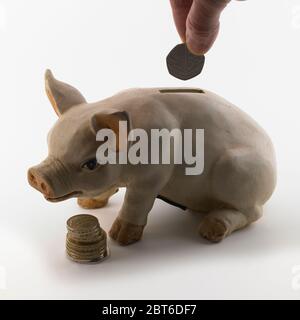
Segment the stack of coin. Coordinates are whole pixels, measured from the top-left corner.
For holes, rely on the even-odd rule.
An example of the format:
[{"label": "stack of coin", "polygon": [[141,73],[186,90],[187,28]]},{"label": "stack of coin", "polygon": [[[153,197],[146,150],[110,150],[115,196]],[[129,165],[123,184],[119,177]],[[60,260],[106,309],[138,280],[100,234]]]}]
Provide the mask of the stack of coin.
[{"label": "stack of coin", "polygon": [[99,262],[103,259],[108,255],[107,241],[107,237],[105,232],[100,226],[97,218],[91,215],[84,214],[80,214],[72,217],[67,221],[67,229],[68,231],[66,241],[66,250],[68,257],[72,260],[76,262],[83,263],[92,263]]}]

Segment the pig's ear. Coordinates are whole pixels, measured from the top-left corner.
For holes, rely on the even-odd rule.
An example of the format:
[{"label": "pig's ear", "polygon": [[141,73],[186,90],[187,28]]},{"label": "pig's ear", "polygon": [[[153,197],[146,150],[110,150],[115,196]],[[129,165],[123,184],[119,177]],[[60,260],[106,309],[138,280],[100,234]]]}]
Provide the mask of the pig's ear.
[{"label": "pig's ear", "polygon": [[[93,115],[91,119],[91,125],[92,131],[96,134],[101,129],[109,129],[113,130],[116,136],[117,147],[116,145],[117,152],[118,151],[123,148],[122,147],[122,143],[121,139],[127,139],[130,129],[131,126],[129,116],[127,112],[125,111],[116,111],[112,112],[107,112],[109,113],[101,112]],[[126,137],[120,135],[124,132],[120,132],[120,125],[125,125],[124,129],[126,130]],[[125,122],[127,123],[120,123],[120,121]]]},{"label": "pig's ear", "polygon": [[73,106],[86,102],[85,98],[81,94],[78,90],[71,86],[55,79],[51,71],[47,70],[45,74],[45,87],[47,95],[57,115],[59,116],[65,112]]}]

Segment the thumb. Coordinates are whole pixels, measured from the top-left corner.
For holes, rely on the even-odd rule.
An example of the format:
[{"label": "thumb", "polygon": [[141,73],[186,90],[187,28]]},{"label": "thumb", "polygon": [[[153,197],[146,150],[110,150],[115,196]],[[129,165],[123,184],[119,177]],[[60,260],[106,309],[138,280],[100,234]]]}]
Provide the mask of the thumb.
[{"label": "thumb", "polygon": [[221,13],[226,6],[231,0],[194,0],[186,21],[186,42],[189,49],[192,52],[199,55],[204,54],[209,50],[215,41],[219,31],[219,20]]}]

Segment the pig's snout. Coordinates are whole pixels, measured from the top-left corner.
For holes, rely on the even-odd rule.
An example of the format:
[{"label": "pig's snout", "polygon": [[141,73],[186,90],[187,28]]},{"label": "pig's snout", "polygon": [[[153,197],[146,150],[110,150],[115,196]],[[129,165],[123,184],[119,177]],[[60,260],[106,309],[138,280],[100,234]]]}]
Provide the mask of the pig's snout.
[{"label": "pig's snout", "polygon": [[28,170],[28,181],[31,186],[41,192],[45,197],[50,198],[54,196],[53,188],[50,185],[50,183],[46,177],[42,173],[38,168],[34,167]]},{"label": "pig's snout", "polygon": [[31,186],[42,193],[45,197],[45,198],[49,200],[64,196],[70,191],[69,181],[67,172],[64,166],[58,159],[52,158],[48,158],[40,164],[29,169],[28,172],[28,181]]}]

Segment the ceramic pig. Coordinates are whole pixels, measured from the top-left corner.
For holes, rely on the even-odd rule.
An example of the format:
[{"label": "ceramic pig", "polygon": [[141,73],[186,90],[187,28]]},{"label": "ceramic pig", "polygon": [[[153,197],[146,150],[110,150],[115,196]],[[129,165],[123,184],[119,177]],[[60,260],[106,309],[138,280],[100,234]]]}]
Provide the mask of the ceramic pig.
[{"label": "ceramic pig", "polygon": [[[276,182],[276,167],[274,151],[271,141],[263,129],[245,113],[222,98],[206,90],[186,88],[165,88],[129,89],[97,103],[88,103],[77,89],[55,79],[49,70],[45,77],[47,94],[52,105],[58,116],[58,120],[48,135],[49,156],[40,164],[28,170],[28,178],[30,185],[42,193],[48,201],[56,202],[77,196],[79,205],[85,208],[103,207],[111,195],[115,193],[119,187],[126,187],[126,193],[122,207],[109,233],[111,238],[123,245],[130,244],[141,239],[148,215],[157,197],[184,208],[205,213],[204,217],[199,221],[199,234],[210,241],[219,242],[234,231],[245,227],[258,219],[262,216],[263,206],[273,193]],[[204,129],[204,168],[202,173],[197,175],[187,175],[184,164],[177,164],[173,161],[169,164],[110,164],[102,165],[96,162],[96,151],[100,143],[95,136],[100,129],[109,128],[118,135],[119,121],[127,121],[129,129],[140,128],[148,132],[152,129]],[[120,151],[117,145],[116,152]]]}]

